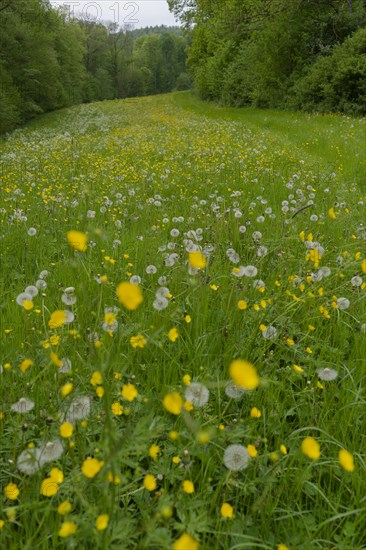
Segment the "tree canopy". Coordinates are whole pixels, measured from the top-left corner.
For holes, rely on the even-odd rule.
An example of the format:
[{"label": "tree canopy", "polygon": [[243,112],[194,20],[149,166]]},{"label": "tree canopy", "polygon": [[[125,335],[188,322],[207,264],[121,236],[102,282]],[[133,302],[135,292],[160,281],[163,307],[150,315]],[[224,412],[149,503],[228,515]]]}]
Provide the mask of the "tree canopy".
[{"label": "tree canopy", "polygon": [[49,0],[32,0],[20,1],[0,0],[0,133],[7,132],[40,113],[82,102],[130,97],[171,91],[176,88],[186,88],[190,86],[190,80],[185,69],[187,39],[183,37],[179,28],[155,27],[140,29],[121,28],[115,24],[108,24],[72,18],[66,8],[56,10],[51,7]]},{"label": "tree canopy", "polygon": [[328,111],[339,110],[349,113],[366,114],[366,51],[364,37],[364,28],[366,24],[366,2],[362,0],[224,0],[168,0],[170,8],[191,32],[191,44],[188,61],[196,89],[202,98],[238,106],[250,104],[261,107],[300,108],[308,110]]}]

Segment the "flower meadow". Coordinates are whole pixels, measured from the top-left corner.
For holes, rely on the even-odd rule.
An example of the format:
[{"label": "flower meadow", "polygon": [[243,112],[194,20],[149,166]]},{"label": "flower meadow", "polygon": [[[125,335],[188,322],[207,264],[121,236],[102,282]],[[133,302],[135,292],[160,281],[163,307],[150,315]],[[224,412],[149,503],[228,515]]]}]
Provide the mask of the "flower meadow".
[{"label": "flower meadow", "polygon": [[[202,550],[206,549],[351,550],[366,548],[365,378],[366,374],[366,255],[365,182],[352,174],[337,147],[337,132],[354,151],[354,175],[364,164],[365,119],[294,114],[286,134],[264,123],[210,112],[211,106],[187,109],[180,94],[79,106],[43,117],[1,141],[0,238],[1,262],[1,470],[0,547],[23,549],[77,548]],[[328,148],[301,139],[301,126],[311,119]],[[325,153],[331,147],[334,154],[331,168]]]}]

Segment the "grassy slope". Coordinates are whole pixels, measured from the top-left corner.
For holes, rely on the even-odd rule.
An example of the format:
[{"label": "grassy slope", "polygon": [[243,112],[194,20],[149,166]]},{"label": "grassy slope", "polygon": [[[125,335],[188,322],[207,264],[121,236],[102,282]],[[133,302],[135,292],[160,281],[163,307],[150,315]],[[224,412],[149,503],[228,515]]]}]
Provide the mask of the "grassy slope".
[{"label": "grassy slope", "polygon": [[180,93],[173,96],[176,104],[192,112],[217,120],[221,119],[237,121],[270,133],[280,139],[286,147],[295,147],[301,155],[312,159],[315,165],[319,165],[322,171],[330,174],[335,171],[342,173],[349,183],[357,182],[364,191],[366,184],[366,120],[362,119],[336,115],[312,115],[296,112],[283,112],[250,108],[242,109],[226,108],[202,101],[190,94]]},{"label": "grassy slope", "polygon": [[[366,322],[365,289],[350,284],[355,274],[364,278],[360,264],[365,255],[365,234],[360,224],[365,222],[364,161],[365,121],[334,116],[316,116],[268,111],[223,109],[200,102],[185,93],[76,107],[39,118],[1,144],[3,183],[0,191],[2,272],[0,364],[11,364],[2,374],[4,420],[2,424],[1,487],[14,480],[21,490],[18,501],[4,500],[2,540],[7,548],[67,548],[57,535],[61,520],[55,509],[62,500],[72,500],[73,512],[67,519],[77,522],[76,544],[99,548],[169,549],[183,531],[199,539],[202,549],[275,549],[281,542],[293,550],[329,549],[358,550],[366,547],[363,530],[366,514],[365,491],[365,334],[361,329]],[[16,470],[16,459],[27,444],[58,438],[60,415],[74,394],[93,396],[92,413],[85,428],[75,422],[74,448],[66,449],[62,458],[29,477]],[[169,390],[184,394],[183,374],[210,387],[210,403],[187,417],[171,415],[162,408],[162,399]],[[260,387],[237,401],[225,395],[229,363],[238,356],[254,362],[262,379]],[[202,228],[201,246],[213,246],[207,270],[195,276],[187,275],[185,233]],[[115,286],[132,275],[141,275],[144,301],[137,311],[128,311],[116,301]],[[224,449],[231,443],[256,446],[259,455],[239,474],[230,473],[222,463]],[[61,291],[70,285],[76,288],[75,323],[52,331],[47,324],[51,311],[62,308]],[[319,268],[306,258],[306,248],[299,235],[302,230],[326,249],[319,265],[331,267],[331,275],[315,283],[309,275]],[[35,308],[27,313],[14,300],[28,284],[34,284],[42,268],[50,271],[44,297],[35,297]],[[66,477],[56,497],[40,496],[40,483],[57,464]],[[81,255],[67,248],[66,231],[79,228],[96,244]],[[254,264],[266,287],[264,293],[253,287],[253,279],[234,277],[233,266]],[[90,482],[79,471],[86,456],[95,456],[106,462],[104,469]],[[159,313],[152,305],[163,274],[172,295],[168,308]],[[313,435],[321,444],[321,460],[313,461],[300,454],[301,441]],[[62,338],[51,350],[72,361],[73,371],[62,375],[50,359],[52,335]],[[119,329],[111,335],[102,329],[105,307],[118,306]],[[339,467],[337,453],[344,446],[355,455],[356,469],[350,474]],[[25,395],[35,400],[35,409],[24,416],[13,413],[9,406]],[[120,396],[123,383],[136,383],[140,396],[130,404]],[[100,400],[89,381],[93,371],[102,371],[105,393]],[[317,369],[327,367],[336,369],[338,378],[319,387]],[[156,495],[142,488],[145,474],[162,475]],[[103,534],[93,529],[97,514],[109,513],[111,525]],[[229,521],[219,518],[223,501],[233,504],[235,517]],[[178,256],[173,266],[168,266],[161,248],[169,243]],[[259,325],[276,326],[278,333],[276,340],[264,340]],[[347,311],[334,310],[335,297],[346,296],[352,303]],[[149,343],[142,349],[133,349],[129,338],[142,333]],[[316,205],[295,216],[282,208],[282,200],[297,212],[312,199]],[[184,494],[180,485],[185,478],[195,482],[195,494]],[[120,475],[123,482],[112,490],[106,476],[111,471]],[[59,389],[70,380],[74,385],[72,395],[62,400]],[[127,409],[121,417],[111,414],[111,403],[119,402]],[[154,442],[161,448],[157,461],[148,457],[148,450]],[[230,263],[226,251],[233,247],[240,257],[239,264]],[[25,222],[10,219],[16,207],[28,216]],[[35,362],[23,375],[18,366],[27,357]],[[166,334],[175,326],[181,336],[171,343]],[[109,283],[100,286],[95,279],[98,274],[107,274]],[[95,347],[89,335],[97,331],[102,347]],[[147,264],[157,265],[157,275],[146,275]],[[253,406],[261,410],[261,418],[249,417]],[[237,301],[245,299],[249,308],[239,311]],[[181,434],[177,441],[168,437],[172,428]],[[12,510],[18,515],[16,525],[7,519]],[[261,244],[251,237],[254,231],[262,232]],[[258,257],[259,244],[265,245],[268,254]],[[335,205],[336,220],[329,219],[328,210]],[[202,432],[211,440],[209,444],[199,443]],[[26,234],[30,226],[38,230],[35,238]],[[172,517],[164,516],[166,507],[172,507]],[[294,372],[293,364],[300,365],[304,373]],[[171,237],[171,230],[179,228],[179,237]],[[174,456],[181,458],[180,467],[171,461]],[[280,452],[280,445],[287,446],[288,455]],[[87,216],[88,210],[95,210],[95,219]]]}]

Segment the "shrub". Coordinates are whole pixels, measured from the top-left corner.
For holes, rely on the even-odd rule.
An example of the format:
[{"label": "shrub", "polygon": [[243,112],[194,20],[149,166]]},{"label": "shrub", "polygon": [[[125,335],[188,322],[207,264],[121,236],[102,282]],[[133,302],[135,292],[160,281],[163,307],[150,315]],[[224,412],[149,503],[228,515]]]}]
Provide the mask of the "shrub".
[{"label": "shrub", "polygon": [[340,111],[350,114],[359,115],[366,115],[366,29],[359,29],[342,44],[335,46],[329,56],[319,58],[309,69],[305,76],[298,81],[293,88],[294,106],[309,111],[317,111],[321,112]]}]

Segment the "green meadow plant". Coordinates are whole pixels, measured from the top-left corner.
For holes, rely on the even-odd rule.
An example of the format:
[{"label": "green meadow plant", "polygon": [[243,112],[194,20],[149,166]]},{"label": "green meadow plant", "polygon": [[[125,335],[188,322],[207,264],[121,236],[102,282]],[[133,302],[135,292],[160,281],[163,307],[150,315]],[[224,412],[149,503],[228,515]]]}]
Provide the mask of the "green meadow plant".
[{"label": "green meadow plant", "polygon": [[360,550],[366,547],[365,452],[366,246],[364,169],[365,120],[341,116],[289,114],[272,111],[223,109],[205,104],[182,92],[173,95],[81,105],[42,117],[0,142],[1,184],[0,194],[1,308],[0,322],[1,438],[1,482],[0,547],[29,549],[74,548],[209,550],[220,549]]}]

